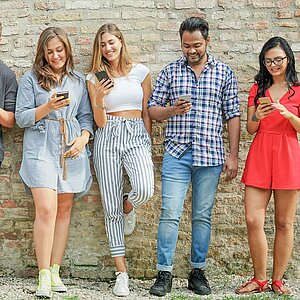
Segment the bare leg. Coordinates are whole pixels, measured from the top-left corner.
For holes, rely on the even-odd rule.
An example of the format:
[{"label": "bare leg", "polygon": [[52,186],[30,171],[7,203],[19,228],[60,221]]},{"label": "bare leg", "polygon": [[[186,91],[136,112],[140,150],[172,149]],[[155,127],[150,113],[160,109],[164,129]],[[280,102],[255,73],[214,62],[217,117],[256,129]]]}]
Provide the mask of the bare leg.
[{"label": "bare leg", "polygon": [[[245,186],[245,211],[247,227],[248,239],[249,246],[254,270],[254,278],[260,281],[266,280],[266,271],[267,257],[268,247],[264,229],[265,218],[267,206],[269,202],[271,195],[271,190],[266,189],[262,189],[249,186]],[[242,286],[236,290],[240,293],[244,293],[248,291],[252,291],[258,287],[257,283],[251,282],[244,287]]]},{"label": "bare leg", "polygon": [[[276,230],[275,234],[274,249],[273,272],[272,281],[277,280],[281,280],[286,269],[286,267],[292,251],[294,234],[294,222],[298,200],[299,192],[295,190],[274,190],[275,210],[275,224]],[[275,289],[278,287],[274,286],[272,287]]]},{"label": "bare leg", "polygon": [[61,265],[66,245],[68,240],[69,232],[69,227],[73,202],[73,198],[74,194],[66,193],[64,194],[59,194],[58,196],[57,213],[55,225],[54,238],[51,256],[51,265],[56,264]]},{"label": "bare leg", "polygon": [[125,257],[123,256],[116,256],[118,257],[114,257],[115,267],[116,265],[117,272],[126,272]]},{"label": "bare leg", "polygon": [[123,202],[123,212],[126,214],[130,213],[132,211],[133,207],[132,203],[126,198]]},{"label": "bare leg", "polygon": [[50,269],[50,261],[51,251],[53,244],[53,240],[56,214],[57,210],[57,196],[56,191],[46,188],[35,188],[31,190],[32,192],[35,205],[35,213],[36,211],[34,226],[34,240],[37,259],[38,266],[39,270],[44,269]]}]

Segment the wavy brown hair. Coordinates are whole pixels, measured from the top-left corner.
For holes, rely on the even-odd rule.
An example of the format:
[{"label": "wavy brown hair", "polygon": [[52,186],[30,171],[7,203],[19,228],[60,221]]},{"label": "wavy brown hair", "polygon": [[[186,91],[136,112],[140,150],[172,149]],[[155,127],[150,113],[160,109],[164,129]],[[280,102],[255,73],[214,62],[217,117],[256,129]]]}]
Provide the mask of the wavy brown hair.
[{"label": "wavy brown hair", "polygon": [[47,45],[50,40],[56,37],[60,38],[59,39],[64,45],[67,59],[64,68],[63,73],[69,76],[71,71],[72,71],[74,66],[73,61],[72,51],[70,43],[66,33],[62,28],[56,27],[49,27],[44,30],[39,37],[36,54],[33,66],[33,70],[36,75],[38,79],[38,83],[42,86],[41,87],[48,91],[54,86],[55,86],[59,83],[52,69],[45,58],[45,54],[47,50]]},{"label": "wavy brown hair", "polygon": [[113,35],[117,37],[121,41],[122,45],[118,69],[122,74],[127,74],[131,69],[133,62],[129,53],[127,49],[124,37],[121,31],[116,25],[111,23],[108,23],[101,26],[96,34],[94,41],[93,48],[92,60],[91,65],[88,72],[94,73],[98,71],[105,70],[112,76],[112,70],[110,64],[107,60],[102,54],[101,41],[102,36],[105,32]]}]

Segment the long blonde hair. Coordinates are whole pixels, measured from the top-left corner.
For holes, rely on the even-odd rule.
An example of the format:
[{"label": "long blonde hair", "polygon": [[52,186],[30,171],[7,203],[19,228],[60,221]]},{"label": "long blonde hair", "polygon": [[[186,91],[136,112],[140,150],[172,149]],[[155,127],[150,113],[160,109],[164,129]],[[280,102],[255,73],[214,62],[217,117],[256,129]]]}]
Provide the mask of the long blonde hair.
[{"label": "long blonde hair", "polygon": [[41,34],[38,41],[37,49],[35,59],[33,66],[33,70],[38,78],[38,82],[41,86],[43,88],[48,91],[54,86],[59,83],[52,69],[49,65],[45,57],[45,53],[47,49],[47,45],[50,40],[56,37],[60,38],[59,39],[64,45],[67,59],[64,68],[63,73],[69,76],[71,71],[72,71],[74,66],[73,61],[72,51],[70,43],[66,33],[62,28],[56,27],[49,27],[44,30]]},{"label": "long blonde hair", "polygon": [[103,33],[107,33],[111,34],[115,36],[121,41],[122,45],[118,69],[121,73],[125,74],[129,72],[132,66],[133,62],[127,49],[124,37],[121,31],[116,25],[111,23],[108,23],[101,26],[96,34],[94,41],[92,59],[90,68],[88,72],[94,73],[98,71],[103,70],[107,71],[112,76],[112,71],[111,66],[107,59],[103,56],[101,46],[101,40]]}]

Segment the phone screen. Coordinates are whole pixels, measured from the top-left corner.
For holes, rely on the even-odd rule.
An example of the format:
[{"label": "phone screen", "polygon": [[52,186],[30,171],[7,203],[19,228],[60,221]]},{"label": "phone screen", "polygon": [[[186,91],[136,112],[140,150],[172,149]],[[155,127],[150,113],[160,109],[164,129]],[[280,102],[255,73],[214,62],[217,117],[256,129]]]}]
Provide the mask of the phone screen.
[{"label": "phone screen", "polygon": [[186,101],[184,102],[191,102],[191,95],[189,94],[185,94],[187,95],[181,95],[180,94],[179,99]]},{"label": "phone screen", "polygon": [[271,104],[271,99],[268,97],[261,97],[258,99],[260,104]]},{"label": "phone screen", "polygon": [[103,79],[110,80],[110,79],[107,73],[105,72],[107,71],[102,71],[95,73],[96,78],[97,76],[98,81],[101,81]]},{"label": "phone screen", "polygon": [[[61,101],[66,99],[69,98],[69,91],[60,91],[62,92],[57,92],[57,97],[59,97],[63,96],[63,98],[57,101]],[[65,105],[67,106],[70,104]]]}]

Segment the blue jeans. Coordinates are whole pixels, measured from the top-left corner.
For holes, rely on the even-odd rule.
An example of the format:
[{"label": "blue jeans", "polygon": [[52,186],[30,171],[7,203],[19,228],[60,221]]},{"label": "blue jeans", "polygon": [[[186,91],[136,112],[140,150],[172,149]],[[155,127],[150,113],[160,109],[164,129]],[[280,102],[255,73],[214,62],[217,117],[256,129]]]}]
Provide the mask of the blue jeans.
[{"label": "blue jeans", "polygon": [[183,209],[183,205],[190,182],[192,183],[192,234],[191,257],[191,268],[205,268],[206,264],[206,258],[210,241],[211,231],[211,212],[214,202],[214,198],[222,169],[222,165],[210,167],[193,167],[192,150],[187,150],[180,159],[175,158],[166,152],[164,156],[162,172],[162,208],[158,230],[157,249],[158,259],[157,270],[171,272],[173,268],[173,263],[178,234],[178,228]]}]

